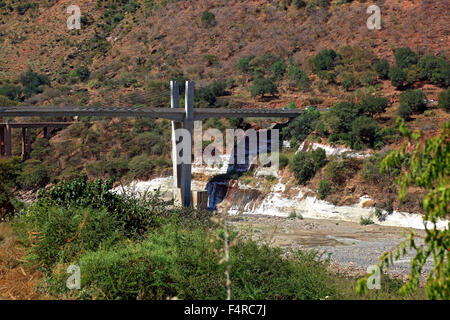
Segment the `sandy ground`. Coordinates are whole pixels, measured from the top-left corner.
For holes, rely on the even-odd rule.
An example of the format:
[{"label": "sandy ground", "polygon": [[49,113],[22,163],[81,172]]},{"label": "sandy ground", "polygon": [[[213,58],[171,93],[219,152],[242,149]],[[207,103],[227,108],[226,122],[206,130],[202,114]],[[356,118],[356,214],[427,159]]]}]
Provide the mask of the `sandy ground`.
[{"label": "sandy ground", "polygon": [[[230,224],[239,229],[241,236],[282,248],[286,252],[292,249],[315,249],[325,253],[325,257],[329,255],[331,262],[331,267],[338,272],[353,276],[365,274],[368,267],[377,264],[382,253],[393,249],[404,239],[403,232],[409,235],[409,229],[376,225],[363,226],[357,223],[344,221],[290,218],[267,216],[253,216],[230,217]],[[391,267],[389,273],[394,277],[406,279],[410,269],[410,261],[413,256],[411,251],[407,256],[403,257]],[[424,231],[415,230],[418,236],[416,244],[423,244]],[[432,264],[428,261],[424,268],[425,273],[432,269]]]}]

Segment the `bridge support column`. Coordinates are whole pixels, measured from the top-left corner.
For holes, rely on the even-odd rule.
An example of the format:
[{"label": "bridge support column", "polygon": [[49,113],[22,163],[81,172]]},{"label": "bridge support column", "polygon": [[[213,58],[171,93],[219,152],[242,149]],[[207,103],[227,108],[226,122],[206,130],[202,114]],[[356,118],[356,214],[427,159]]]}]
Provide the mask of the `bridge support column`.
[{"label": "bridge support column", "polygon": [[1,158],[5,156],[5,147],[6,143],[5,141],[6,131],[6,127],[2,126],[0,126],[0,158]]},{"label": "bridge support column", "polygon": [[[179,197],[178,196],[178,189],[181,188],[181,164],[177,164],[177,156],[180,150],[177,147],[177,142],[175,133],[177,129],[182,128],[182,122],[172,121],[172,152],[173,174],[173,196],[176,201]],[[177,81],[171,81],[171,108],[179,108],[179,87]]]},{"label": "bridge support column", "polygon": [[45,139],[49,139],[50,137],[49,133],[49,129],[48,127],[44,127],[43,130],[44,137]]},{"label": "bridge support column", "polygon": [[190,159],[189,163],[183,163],[181,169],[181,202],[184,207],[192,207],[191,179],[192,167],[192,138],[194,118],[194,112],[193,108],[194,104],[194,83],[186,80],[185,105],[185,109],[186,113],[185,118],[183,125],[183,128],[189,132],[191,141],[191,147],[189,151],[188,149]]},{"label": "bridge support column", "polygon": [[22,153],[21,158],[22,156],[22,161],[25,161],[29,159],[30,158],[31,148],[31,139],[30,128],[22,128]]},{"label": "bridge support column", "polygon": [[5,156],[8,158],[12,157],[11,156],[11,126],[8,124],[6,124],[5,129],[5,141],[4,139],[5,145]]}]

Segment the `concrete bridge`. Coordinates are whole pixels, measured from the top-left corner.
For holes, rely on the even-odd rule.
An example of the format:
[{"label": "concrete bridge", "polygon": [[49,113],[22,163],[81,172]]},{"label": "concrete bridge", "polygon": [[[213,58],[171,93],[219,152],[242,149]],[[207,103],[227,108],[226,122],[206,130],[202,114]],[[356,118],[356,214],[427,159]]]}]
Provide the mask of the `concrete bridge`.
[{"label": "concrete bridge", "polygon": [[8,158],[11,157],[11,151],[12,145],[11,141],[12,131],[13,128],[18,128],[22,129],[22,151],[21,156],[23,161],[24,161],[30,158],[31,148],[31,141],[30,128],[43,128],[44,138],[49,139],[49,128],[64,128],[70,126],[73,122],[37,122],[35,123],[0,123],[0,158],[4,157]]},{"label": "concrete bridge", "polygon": [[[192,206],[191,175],[192,169],[191,164],[177,164],[177,142],[175,138],[175,130],[179,128],[185,128],[192,136],[194,121],[214,118],[294,118],[302,114],[302,110],[253,109],[200,108],[194,108],[194,83],[186,81],[185,104],[184,108],[180,108],[179,101],[179,88],[177,82],[171,80],[171,108],[132,108],[110,107],[21,107],[0,107],[0,117],[63,117],[83,116],[106,117],[137,117],[160,118],[167,119],[172,121],[172,152],[174,184],[174,190],[181,189],[181,202],[183,206]],[[9,126],[14,124],[5,124],[5,128]]]}]

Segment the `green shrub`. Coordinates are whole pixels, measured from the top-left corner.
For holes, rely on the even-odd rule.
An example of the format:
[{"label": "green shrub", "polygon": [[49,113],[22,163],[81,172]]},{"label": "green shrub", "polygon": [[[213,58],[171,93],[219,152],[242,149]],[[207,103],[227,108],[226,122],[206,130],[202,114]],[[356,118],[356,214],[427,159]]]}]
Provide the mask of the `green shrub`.
[{"label": "green shrub", "polygon": [[89,69],[87,68],[88,67],[82,66],[78,68],[77,67],[76,74],[82,82],[83,82],[89,79],[90,73]]},{"label": "green shrub", "polygon": [[418,65],[418,70],[420,75],[422,79],[426,79],[436,84],[440,84],[446,86],[450,86],[450,65],[444,58],[435,56],[430,54],[427,54],[419,60]]},{"label": "green shrub", "polygon": [[[220,256],[216,253],[222,246],[221,241],[216,240],[212,234],[202,229],[186,230],[169,225],[149,235],[143,242],[131,244],[122,244],[110,249],[89,253],[80,258],[82,293],[85,298],[108,299],[166,299],[174,297],[181,299],[223,299],[227,296],[224,277],[225,265],[220,263]],[[281,258],[281,250],[258,245],[253,242],[240,242],[231,248],[230,274],[232,299],[315,299],[336,294],[335,288],[326,270],[326,263],[319,261],[317,254],[305,252],[293,252],[289,259]],[[65,282],[61,279],[61,288]]]},{"label": "green shrub", "polygon": [[400,94],[399,100],[401,105],[405,105],[409,107],[413,112],[422,112],[425,110],[427,97],[423,91],[419,89],[420,90],[408,90]]},{"label": "green shrub", "polygon": [[369,218],[366,218],[361,216],[360,221],[360,225],[370,225],[375,223]]},{"label": "green shrub", "polygon": [[440,108],[448,112],[450,111],[450,89],[449,89],[442,91],[439,96],[439,108]]},{"label": "green shrub", "polygon": [[351,102],[341,102],[332,106],[329,111],[325,118],[325,121],[328,125],[333,133],[346,133],[352,131],[352,123],[356,118],[362,114],[359,106]]},{"label": "green shrub", "polygon": [[44,187],[50,182],[51,172],[51,168],[44,165],[41,161],[32,159],[26,161],[23,167],[23,169],[20,175],[17,179],[18,184],[24,189],[35,189]]},{"label": "green shrub", "polygon": [[306,139],[306,138],[314,129],[315,122],[320,118],[320,111],[310,108],[303,113],[292,121],[290,122],[288,126],[282,129],[282,138],[288,140],[295,137],[297,142],[301,142]]},{"label": "green shrub", "polygon": [[380,130],[378,123],[373,119],[366,116],[362,116],[355,119],[352,123],[352,134],[363,144],[370,147],[374,147],[375,143],[377,139],[377,135]]},{"label": "green shrub", "polygon": [[19,157],[13,157],[8,159],[2,158],[0,158],[0,181],[10,187],[13,187],[16,183],[17,178],[20,176],[21,170],[21,162]]},{"label": "green shrub", "polygon": [[326,70],[330,70],[334,69],[335,64],[335,60],[337,56],[336,52],[335,51],[330,49],[330,50],[325,49],[320,52],[312,59],[312,63],[315,71],[317,74],[319,71]]},{"label": "green shrub", "polygon": [[284,61],[281,60],[276,62],[271,66],[271,71],[273,79],[278,80],[282,79],[284,75],[286,72],[286,66],[284,62]]},{"label": "green shrub", "polygon": [[288,72],[290,81],[292,85],[294,85],[301,90],[305,90],[309,89],[310,85],[310,80],[307,75],[306,72],[301,69],[297,66],[296,65],[292,65],[291,67],[290,65]]},{"label": "green shrub", "polygon": [[319,185],[319,190],[318,190],[320,198],[321,199],[323,200],[324,199],[331,193],[331,189],[330,184],[327,180],[320,180]]},{"label": "green shrub", "polygon": [[300,152],[296,154],[290,166],[291,173],[292,171],[300,184],[306,184],[309,180],[313,178],[317,171],[325,165],[326,157],[325,150],[318,148],[311,152]]},{"label": "green shrub", "polygon": [[280,154],[279,159],[279,168],[282,169],[283,169],[289,165],[289,158],[286,156],[282,154]]},{"label": "green shrub", "polygon": [[391,67],[389,73],[389,77],[393,86],[397,88],[401,88],[404,84],[404,83],[407,79],[407,75],[402,69],[395,66],[393,67]]},{"label": "green shrub", "polygon": [[381,79],[387,79],[388,77],[390,66],[388,61],[384,59],[380,60],[377,60],[374,64],[374,68],[377,73]]},{"label": "green shrub", "polygon": [[375,116],[373,115],[384,113],[389,103],[389,99],[385,97],[368,95],[362,101],[359,105],[362,111],[363,112],[371,117]]},{"label": "green shrub", "polygon": [[212,13],[208,11],[204,11],[202,14],[201,21],[204,26],[211,27],[216,25],[215,15]]},{"label": "green shrub", "polygon": [[43,91],[43,86],[46,85],[50,85],[50,81],[46,75],[35,73],[30,69],[25,72],[21,74],[19,80],[22,85],[24,88],[24,94],[26,98],[28,98],[38,93],[42,93]]},{"label": "green shrub", "polygon": [[404,69],[404,68],[408,68],[412,65],[417,64],[418,60],[418,54],[413,51],[408,47],[407,47],[396,49],[394,55],[395,55],[396,63],[397,67]]},{"label": "green shrub", "polygon": [[41,191],[39,197],[39,201],[44,203],[49,202],[52,204],[65,208],[83,208],[90,207],[101,210],[105,209],[123,223],[125,236],[132,238],[138,238],[145,234],[149,229],[158,225],[158,219],[166,214],[166,203],[159,199],[157,195],[147,194],[138,200],[134,198],[134,194],[122,196],[109,192],[113,185],[111,180],[103,181],[99,179],[89,182],[86,176],[64,183],[59,183],[53,188]]},{"label": "green shrub", "polygon": [[296,9],[298,9],[302,8],[306,6],[306,2],[303,0],[293,0],[293,4]]},{"label": "green shrub", "polygon": [[239,70],[243,73],[247,73],[247,74],[251,72],[250,62],[256,57],[254,56],[250,56],[242,58],[238,61],[236,68]]},{"label": "green shrub", "polygon": [[[120,227],[120,222],[111,215],[105,210],[97,210],[86,207],[84,208],[70,208],[56,207],[40,203],[31,206],[27,209],[26,214],[20,221],[15,224],[15,228],[20,236],[23,243],[29,247],[27,258],[38,265],[48,268],[56,263],[75,262],[77,258],[85,252],[95,250],[107,243],[112,243],[121,238]],[[38,234],[35,238],[29,237],[29,233]]]},{"label": "green shrub", "polygon": [[406,121],[409,121],[411,116],[413,113],[412,109],[407,105],[405,104],[401,104],[398,109],[397,112],[397,113],[400,117]]},{"label": "green shrub", "polygon": [[9,99],[6,97],[2,95],[0,95],[0,106],[13,106],[17,105],[17,102]]},{"label": "green shrub", "polygon": [[145,155],[139,155],[135,157],[129,162],[128,167],[133,178],[144,178],[149,176],[152,172],[155,166],[153,163],[152,159]]},{"label": "green shrub", "polygon": [[1,86],[0,87],[0,95],[1,95],[9,99],[10,100],[18,100],[20,97],[22,93],[21,87],[11,84],[7,83]]},{"label": "green shrub", "polygon": [[276,94],[278,89],[276,84],[271,80],[266,78],[260,78],[255,80],[253,84],[250,88],[250,91],[252,98],[259,96],[263,97],[267,94],[274,95]]}]

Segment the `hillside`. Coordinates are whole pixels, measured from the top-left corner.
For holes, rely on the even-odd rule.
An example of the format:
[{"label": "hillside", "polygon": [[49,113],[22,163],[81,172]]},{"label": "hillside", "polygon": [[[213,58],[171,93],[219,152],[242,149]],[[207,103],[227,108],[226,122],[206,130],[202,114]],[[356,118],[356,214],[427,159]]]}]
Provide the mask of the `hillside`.
[{"label": "hillside", "polygon": [[[448,56],[449,29],[446,1],[378,1],[382,11],[382,30],[372,32],[366,28],[367,4],[354,1],[332,1],[330,7],[312,6],[298,9],[288,1],[123,1],[114,6],[115,1],[78,1],[82,15],[81,30],[68,30],[65,23],[69,15],[65,11],[71,1],[40,1],[38,7],[32,7],[24,12],[17,9],[19,1],[1,1],[8,4],[1,8],[0,41],[0,80],[12,79],[29,67],[48,76],[53,86],[68,85],[73,90],[62,92],[50,92],[33,103],[69,103],[82,104],[111,103],[128,105],[160,103],[150,80],[166,80],[183,77],[196,81],[198,86],[204,86],[214,80],[235,78],[237,87],[232,90],[238,103],[261,103],[250,98],[247,88],[250,80],[235,69],[239,59],[252,55],[259,56],[267,53],[299,64],[311,74],[309,59],[323,49],[337,49],[345,45],[356,46],[372,52],[379,58],[387,58],[390,63],[394,62],[393,49],[408,46],[420,54],[430,53]],[[313,79],[312,93],[302,93],[280,82],[279,103],[294,101],[306,105],[305,97],[320,96],[329,104],[336,101],[336,95],[347,96],[348,92],[332,87],[329,92],[321,92],[317,79]],[[89,67],[92,81],[79,84],[72,72],[81,66]],[[212,24],[202,23],[202,13],[206,11],[213,13],[215,18]]]},{"label": "hillside", "polygon": [[[0,6],[0,104],[152,106],[167,106],[169,102],[169,79],[196,81],[196,107],[240,107],[303,108],[310,104],[331,107],[346,102],[332,110],[331,115],[298,120],[311,124],[305,132],[294,124],[282,136],[296,147],[303,140],[384,153],[401,145],[403,141],[395,127],[400,108],[401,94],[417,89],[428,102],[414,105],[414,97],[403,97],[410,105],[402,115],[410,128],[424,131],[426,137],[435,136],[448,118],[448,92],[450,79],[448,10],[446,1],[378,1],[382,16],[382,29],[371,31],[366,26],[368,4],[363,1],[289,1],[162,1],[158,0],[78,1],[81,12],[81,30],[68,30],[66,25],[68,1],[26,1],[2,0]],[[59,132],[54,130],[52,139],[47,141],[39,130],[32,130],[33,150],[32,159],[22,164],[16,187],[27,189],[39,188],[51,183],[85,174],[91,177],[115,177],[129,180],[163,175],[169,172],[171,163],[169,149],[165,146],[170,134],[168,121],[124,120],[110,119],[94,122],[89,119],[81,119],[81,123]],[[349,181],[335,189],[329,200],[342,199],[342,193],[357,189],[357,193],[368,193],[379,199],[385,197],[384,186],[373,182],[364,187],[359,173],[353,172]],[[231,121],[211,120],[205,122],[204,128],[220,128],[248,125],[233,119]],[[13,135],[14,155],[20,155],[20,134],[17,130]],[[318,190],[320,180],[318,174],[309,186]],[[363,137],[364,125],[370,126],[371,137]],[[345,118],[351,107],[362,109]],[[363,111],[371,107],[382,106],[378,111]],[[421,209],[418,201],[408,209]],[[254,128],[261,127],[261,123],[249,122]],[[356,172],[362,171],[364,164],[359,163]],[[360,117],[357,129],[352,122]]]}]

